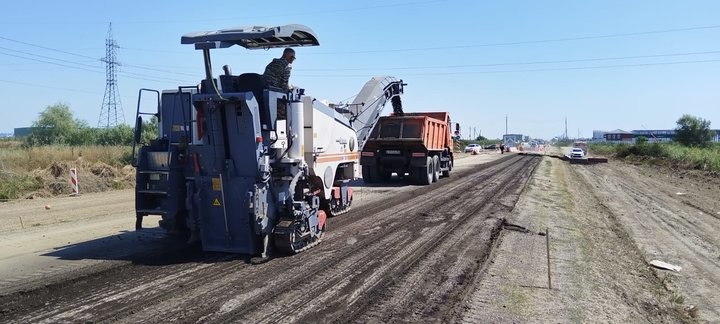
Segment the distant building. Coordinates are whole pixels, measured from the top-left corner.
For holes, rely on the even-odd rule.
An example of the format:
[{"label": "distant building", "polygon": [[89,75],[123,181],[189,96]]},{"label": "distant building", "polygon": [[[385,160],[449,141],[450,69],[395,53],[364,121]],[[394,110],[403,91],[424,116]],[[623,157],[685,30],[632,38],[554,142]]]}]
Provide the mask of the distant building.
[{"label": "distant building", "polygon": [[14,128],[14,137],[25,137],[29,135],[33,129],[33,127],[22,127],[20,128]]},{"label": "distant building", "polygon": [[632,143],[633,141],[633,133],[618,129],[615,130],[606,132],[604,135],[606,141],[613,142],[621,142]]},{"label": "distant building", "polygon": [[[672,142],[675,134],[675,129],[665,130],[633,130],[629,132],[618,129],[612,131],[603,131],[597,130],[593,131],[593,141],[601,141],[622,142],[633,143],[640,137],[644,137],[649,142]],[[720,142],[720,129],[712,130],[713,134],[712,142]]]},{"label": "distant building", "polygon": [[514,146],[523,142],[529,140],[529,137],[521,134],[505,134],[502,139],[502,143],[506,146]]},{"label": "distant building", "polygon": [[598,130],[594,130],[592,140],[595,141],[604,141],[605,139],[605,134],[607,133],[606,131]]},{"label": "distant building", "polygon": [[648,142],[671,142],[675,134],[675,130],[632,130],[633,138],[635,140],[641,136],[646,138]]},{"label": "distant building", "polygon": [[[642,136],[646,138],[648,142],[671,142],[675,134],[675,130],[674,129],[670,130],[632,130],[633,137],[633,141]],[[712,142],[720,142],[720,130],[711,130],[713,133]]]}]

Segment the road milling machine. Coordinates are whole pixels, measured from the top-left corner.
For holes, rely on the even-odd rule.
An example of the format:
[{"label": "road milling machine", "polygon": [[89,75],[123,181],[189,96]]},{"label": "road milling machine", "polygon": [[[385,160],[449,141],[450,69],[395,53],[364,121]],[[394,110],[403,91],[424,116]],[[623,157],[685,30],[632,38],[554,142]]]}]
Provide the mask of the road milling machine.
[{"label": "road milling machine", "polygon": [[[234,75],[227,65],[216,79],[212,73],[210,51],[237,45],[250,49],[261,49],[320,45],[312,29],[302,25],[285,25],[274,27],[249,27],[185,34],[181,39],[181,44],[191,44],[203,54],[205,77],[198,86],[180,86],[176,89],[161,91],[142,88],[139,92],[132,163],[136,166],[136,228],[141,229],[144,215],[161,215],[160,226],[171,232],[189,232],[191,240],[199,239],[204,250],[249,254],[266,261],[270,251],[297,253],[317,244],[325,231],[327,217],[341,214],[350,209],[353,197],[349,183],[359,173],[359,156],[364,140],[377,121],[386,102],[391,101],[396,114],[403,114],[400,99],[404,84],[393,77],[373,77],[362,89],[353,103],[341,105],[325,105],[297,87],[288,91],[266,85],[261,74],[249,73]],[[142,129],[148,118],[158,123],[158,137],[148,143],[140,143]],[[149,97],[155,109],[149,113],[144,110]]]}]

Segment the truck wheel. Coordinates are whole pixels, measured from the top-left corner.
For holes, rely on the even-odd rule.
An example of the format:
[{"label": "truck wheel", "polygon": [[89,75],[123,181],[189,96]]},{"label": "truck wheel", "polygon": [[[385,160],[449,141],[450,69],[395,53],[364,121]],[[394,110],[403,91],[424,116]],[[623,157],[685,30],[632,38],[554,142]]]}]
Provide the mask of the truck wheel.
[{"label": "truck wheel", "polygon": [[377,182],[377,171],[376,167],[372,166],[362,166],[362,174],[363,180],[364,182],[369,184]]},{"label": "truck wheel", "polygon": [[434,170],[434,164],[432,158],[427,157],[426,164],[425,166],[419,167],[417,169],[418,183],[422,185],[428,185],[432,183],[432,181]]},{"label": "truck wheel", "polygon": [[439,180],[440,172],[440,165],[439,158],[437,155],[432,158],[433,164],[432,182],[436,182]]},{"label": "truck wheel", "polygon": [[386,181],[384,182],[391,180],[392,176],[392,172],[384,170],[379,172],[379,177],[381,181]]},{"label": "truck wheel", "polygon": [[442,177],[448,177],[450,176],[450,172],[452,169],[452,159],[449,159],[447,163],[447,170],[443,171],[442,172]]}]

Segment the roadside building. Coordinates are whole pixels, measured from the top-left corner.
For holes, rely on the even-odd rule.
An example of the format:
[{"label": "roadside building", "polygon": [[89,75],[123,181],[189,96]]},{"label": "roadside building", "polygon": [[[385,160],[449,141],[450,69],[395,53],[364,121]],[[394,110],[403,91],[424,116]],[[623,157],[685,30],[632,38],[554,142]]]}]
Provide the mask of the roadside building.
[{"label": "roadside building", "polygon": [[[592,140],[595,142],[600,141],[634,143],[638,138],[643,137],[649,142],[672,142],[675,135],[675,129],[657,130],[633,130],[629,132],[619,129],[611,131],[603,131],[597,130],[593,131],[593,136]],[[720,142],[720,129],[714,129],[712,141],[715,142]]]},{"label": "roadside building", "polygon": [[502,143],[507,147],[513,147],[523,142],[523,141],[527,141],[527,137],[521,134],[505,134],[502,139]]},{"label": "roadside building", "polygon": [[632,130],[633,137],[633,141],[637,140],[641,136],[646,138],[648,142],[671,142],[675,133],[675,130]]},{"label": "roadside building", "polygon": [[14,137],[18,138],[19,137],[24,137],[28,136],[32,132],[34,128],[32,127],[23,127],[19,128],[14,128]]},{"label": "roadside building", "polygon": [[598,130],[593,130],[593,134],[592,139],[593,142],[598,142],[605,141],[605,134],[607,133],[606,131]]},{"label": "roadside building", "polygon": [[604,135],[606,141],[620,143],[618,142],[631,143],[633,142],[633,133],[625,131],[620,129],[616,129],[616,130],[606,132]]},{"label": "roadside building", "polygon": [[[633,139],[633,143],[638,138],[642,136],[646,138],[648,142],[672,142],[675,134],[674,128],[669,130],[632,130]],[[713,142],[720,142],[720,130],[711,130],[713,133]]]}]

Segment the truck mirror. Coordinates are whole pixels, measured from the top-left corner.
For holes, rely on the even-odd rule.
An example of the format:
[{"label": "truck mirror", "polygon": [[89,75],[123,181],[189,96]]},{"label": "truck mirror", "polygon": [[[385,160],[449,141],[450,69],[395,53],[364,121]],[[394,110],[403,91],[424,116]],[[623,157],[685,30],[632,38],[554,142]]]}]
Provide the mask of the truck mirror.
[{"label": "truck mirror", "polygon": [[138,116],[136,122],[134,136],[134,142],[138,144],[140,143],[141,136],[142,130],[142,124],[143,124],[141,116]]}]

